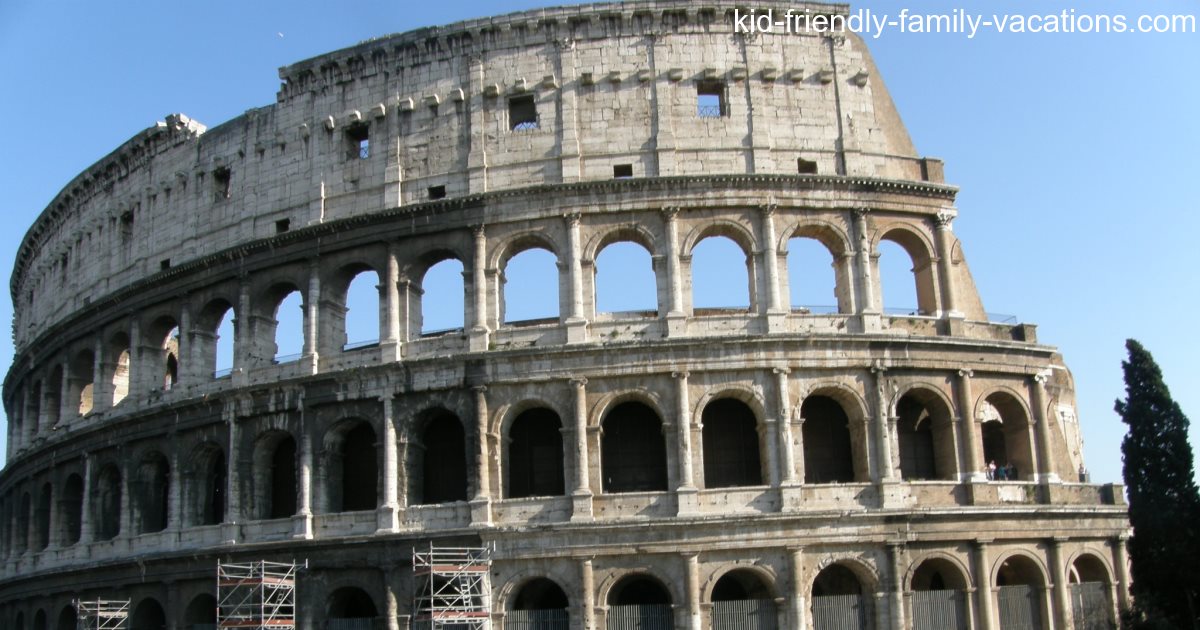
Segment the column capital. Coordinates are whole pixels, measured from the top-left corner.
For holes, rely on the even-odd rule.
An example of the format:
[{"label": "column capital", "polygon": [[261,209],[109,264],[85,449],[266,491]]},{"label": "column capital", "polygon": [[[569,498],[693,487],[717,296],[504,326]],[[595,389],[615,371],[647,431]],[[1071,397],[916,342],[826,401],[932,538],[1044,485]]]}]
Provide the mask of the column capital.
[{"label": "column capital", "polygon": [[681,370],[677,371],[672,371],[671,375],[674,378],[685,380],[690,376],[690,372],[685,370]]},{"label": "column capital", "polygon": [[681,208],[677,206],[668,206],[662,208],[661,212],[665,220],[670,221],[676,220],[677,216],[680,212]]},{"label": "column capital", "polygon": [[972,378],[974,374],[972,370],[968,368],[964,368],[957,371],[957,375],[964,378]]},{"label": "column capital", "polygon": [[790,375],[791,369],[787,367],[772,367],[772,373],[778,375]]},{"label": "column capital", "polygon": [[884,364],[882,360],[876,359],[872,364],[869,369],[872,374],[880,375],[886,373],[889,368]]},{"label": "column capital", "polygon": [[936,227],[940,230],[950,230],[952,222],[957,217],[957,212],[952,209],[942,209],[934,217]]},{"label": "column capital", "polygon": [[474,385],[470,387],[471,391],[477,394],[484,394],[487,390],[487,386],[480,384],[478,385]]},{"label": "column capital", "polygon": [[473,236],[477,238],[481,238],[485,236],[486,230],[486,225],[481,223],[476,225],[471,226]]},{"label": "column capital", "polygon": [[854,208],[853,212],[856,220],[861,221],[865,221],[866,217],[871,211],[871,209],[867,207]]},{"label": "column capital", "polygon": [[765,218],[769,218],[773,216],[778,209],[778,205],[772,200],[767,203],[759,205],[759,209]]},{"label": "column capital", "polygon": [[977,548],[982,549],[994,542],[994,538],[976,538],[971,541]]},{"label": "column capital", "polygon": [[568,380],[574,387],[578,389],[583,389],[587,384],[589,380],[585,377],[573,377]]},{"label": "column capital", "polygon": [[1044,385],[1047,381],[1051,372],[1050,367],[1034,374],[1030,377],[1035,383],[1040,385]]},{"label": "column capital", "polygon": [[572,213],[567,213],[563,215],[563,218],[569,227],[574,228],[579,226],[581,215],[577,211]]}]

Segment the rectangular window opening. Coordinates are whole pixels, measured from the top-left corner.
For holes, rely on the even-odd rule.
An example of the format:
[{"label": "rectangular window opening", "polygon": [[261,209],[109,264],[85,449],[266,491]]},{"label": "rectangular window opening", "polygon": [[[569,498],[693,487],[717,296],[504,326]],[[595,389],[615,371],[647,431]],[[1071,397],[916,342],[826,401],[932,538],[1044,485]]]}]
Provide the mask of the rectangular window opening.
[{"label": "rectangular window opening", "polygon": [[275,226],[276,234],[281,234],[290,231],[290,219],[280,219],[275,222]]},{"label": "rectangular window opening", "polygon": [[613,175],[614,179],[625,179],[633,177],[633,169],[632,164],[617,164],[613,166]]},{"label": "rectangular window opening", "polygon": [[717,118],[729,115],[728,102],[726,96],[726,87],[723,81],[702,81],[697,84],[697,116],[704,118]]},{"label": "rectangular window opening", "polygon": [[817,174],[817,162],[806,160],[802,158],[797,159],[798,170],[799,174]]},{"label": "rectangular window opening", "polygon": [[509,122],[510,130],[517,131],[533,130],[539,128],[536,106],[533,95],[512,96],[508,101],[509,107]]},{"label": "rectangular window opening", "polygon": [[439,185],[437,186],[432,186],[428,188],[428,198],[432,200],[441,199],[446,197],[446,187],[443,185]]},{"label": "rectangular window opening", "polygon": [[166,270],[171,267],[171,263],[170,259],[165,259],[160,261],[160,270]]},{"label": "rectangular window opening", "polygon": [[226,167],[217,168],[213,173],[213,187],[215,200],[220,201],[229,199],[231,194],[231,170]]},{"label": "rectangular window opening", "polygon": [[357,124],[351,126],[346,129],[345,134],[347,145],[347,158],[351,160],[358,159],[367,159],[370,154],[369,127],[365,124]]}]

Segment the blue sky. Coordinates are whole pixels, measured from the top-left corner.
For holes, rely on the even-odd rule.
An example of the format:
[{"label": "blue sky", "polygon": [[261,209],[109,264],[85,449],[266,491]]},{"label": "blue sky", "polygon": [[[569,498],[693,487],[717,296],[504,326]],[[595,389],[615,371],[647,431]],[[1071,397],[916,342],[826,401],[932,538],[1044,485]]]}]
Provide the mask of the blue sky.
[{"label": "blue sky", "polygon": [[[1198,34],[996,34],[886,34],[868,44],[920,153],[945,159],[947,180],[961,187],[956,225],[987,311],[1014,314],[1039,326],[1039,339],[1059,347],[1075,375],[1088,464],[1098,481],[1119,481],[1122,425],[1112,411],[1113,400],[1123,394],[1120,367],[1125,337],[1137,337],[1153,352],[1184,411],[1200,421],[1200,369],[1191,355],[1200,349],[1187,318],[1200,311],[1196,234],[1200,228],[1195,192],[1188,187],[1200,170],[1200,85],[1191,74],[1200,54]],[[525,0],[507,3],[455,0],[432,3],[366,1],[329,7],[309,2],[97,3],[8,0],[0,4],[0,120],[6,125],[0,146],[0,179],[7,229],[0,233],[0,259],[11,261],[25,229],[60,189],[77,173],[168,113],[182,112],[210,126],[275,100],[278,67],[380,35],[547,4]],[[905,7],[921,12],[1054,13],[1073,8],[1091,14],[1200,13],[1195,1],[1059,3],[1022,1],[897,3],[879,0],[851,5],[893,15]],[[0,299],[0,320],[11,321],[11,302]],[[12,349],[1,343],[0,364],[9,365]]]}]

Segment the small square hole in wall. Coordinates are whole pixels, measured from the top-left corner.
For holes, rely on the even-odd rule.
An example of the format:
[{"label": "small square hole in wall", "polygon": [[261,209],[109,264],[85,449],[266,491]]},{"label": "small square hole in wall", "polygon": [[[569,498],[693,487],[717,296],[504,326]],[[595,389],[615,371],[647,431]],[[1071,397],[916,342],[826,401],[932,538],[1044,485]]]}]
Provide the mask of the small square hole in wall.
[{"label": "small square hole in wall", "polygon": [[797,159],[798,170],[799,174],[817,174],[817,162],[806,160],[802,158]]},{"label": "small square hole in wall", "polygon": [[367,159],[370,154],[369,129],[366,124],[357,124],[351,126],[346,129],[345,134],[347,146],[347,159],[353,160],[358,159]]},{"label": "small square hole in wall", "polygon": [[697,116],[704,118],[718,118],[729,115],[728,103],[726,96],[726,87],[723,81],[702,81],[697,84]]},{"label": "small square hole in wall", "polygon": [[280,219],[275,222],[275,226],[276,234],[281,234],[290,231],[290,219]]},{"label": "small square hole in wall", "polygon": [[632,164],[617,164],[613,166],[613,175],[614,179],[624,179],[633,177],[633,171]]},{"label": "small square hole in wall", "polygon": [[170,259],[164,259],[160,261],[160,270],[166,270],[171,267],[171,263]]},{"label": "small square hole in wall", "polygon": [[437,199],[441,199],[446,197],[446,187],[443,185],[436,186],[432,186],[428,188],[428,198],[432,200]]},{"label": "small square hole in wall", "polygon": [[515,131],[533,130],[539,128],[536,106],[533,95],[512,96],[509,100],[509,122],[510,130]]}]

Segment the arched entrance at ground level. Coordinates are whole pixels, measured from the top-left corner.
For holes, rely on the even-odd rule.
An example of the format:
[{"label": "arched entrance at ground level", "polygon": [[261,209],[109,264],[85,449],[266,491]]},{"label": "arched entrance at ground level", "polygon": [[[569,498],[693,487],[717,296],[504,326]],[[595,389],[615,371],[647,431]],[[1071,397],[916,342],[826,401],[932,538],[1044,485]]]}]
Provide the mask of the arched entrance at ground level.
[{"label": "arched entrance at ground level", "polygon": [[365,591],[356,587],[343,587],[334,591],[329,597],[326,607],[326,630],[373,630],[375,618],[378,614],[374,601]]},{"label": "arched entrance at ground level", "polygon": [[62,608],[59,614],[57,623],[56,630],[77,630],[78,622],[76,612],[72,604],[68,604]]},{"label": "arched entrance at ground level", "polygon": [[774,630],[777,626],[777,609],[771,589],[758,574],[747,570],[734,570],[721,577],[714,586],[711,596],[712,601],[711,624],[712,630]]},{"label": "arched entrance at ground level", "polygon": [[183,630],[213,630],[217,621],[217,603],[215,597],[210,594],[204,593],[194,597],[185,610]]},{"label": "arched entrance at ground level", "polygon": [[607,630],[673,630],[674,624],[670,594],[664,585],[656,579],[647,575],[638,574],[625,577],[614,585],[608,595]]},{"label": "arched entrance at ground level", "polygon": [[504,626],[506,630],[567,630],[569,626],[568,601],[566,594],[556,583],[546,578],[535,578],[522,586],[513,599],[510,609],[505,617]]},{"label": "arched entrance at ground level", "polygon": [[164,630],[166,627],[166,617],[162,607],[153,599],[148,598],[141,601],[134,609],[130,619],[129,630]]},{"label": "arched entrance at ground level", "polygon": [[912,630],[967,630],[969,617],[965,593],[968,584],[961,571],[950,561],[938,557],[922,562],[913,574],[911,581],[912,599]]},{"label": "arched entrance at ground level", "polygon": [[48,630],[47,623],[47,615],[45,610],[40,609],[35,613],[33,625],[33,630]]},{"label": "arched entrance at ground level", "polygon": [[1012,556],[1005,560],[997,573],[997,605],[1001,628],[1010,628],[1024,630],[1042,630],[1043,626],[1042,574],[1033,560],[1023,556]]},{"label": "arched entrance at ground level", "polygon": [[1111,630],[1114,626],[1112,613],[1113,609],[1110,597],[1111,583],[1107,569],[1096,556],[1085,554],[1076,559],[1070,567],[1068,578],[1074,626],[1075,630]]},{"label": "arched entrance at ground level", "polygon": [[866,630],[868,614],[862,586],[857,576],[847,567],[834,563],[820,572],[814,581],[812,589],[812,617],[814,630]]}]

